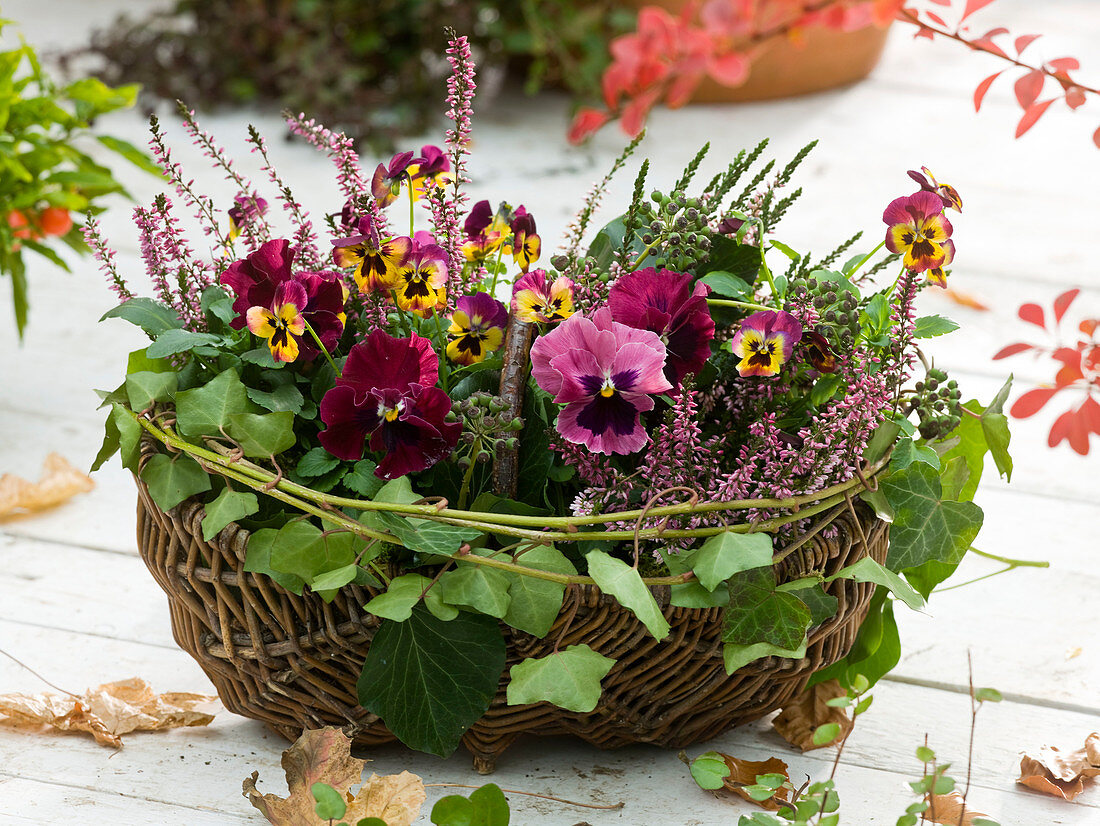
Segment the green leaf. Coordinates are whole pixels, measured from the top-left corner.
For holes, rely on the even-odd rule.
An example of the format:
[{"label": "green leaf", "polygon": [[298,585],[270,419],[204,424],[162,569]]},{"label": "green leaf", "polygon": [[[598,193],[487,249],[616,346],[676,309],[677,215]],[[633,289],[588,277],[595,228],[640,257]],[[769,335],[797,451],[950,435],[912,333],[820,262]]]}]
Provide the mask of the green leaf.
[{"label": "green leaf", "polygon": [[503,792],[496,784],[488,783],[470,793],[469,800],[474,806],[474,817],[472,826],[509,826],[510,814],[508,804]]},{"label": "green leaf", "polygon": [[326,474],[340,464],[340,460],[322,447],[314,447],[301,457],[295,468],[295,473],[304,478],[312,478]]},{"label": "green leaf", "polygon": [[878,426],[869,440],[862,457],[865,463],[873,463],[881,459],[894,444],[901,430],[901,426],[895,421],[887,419]]},{"label": "green leaf", "polygon": [[[373,514],[384,529],[393,533],[403,546],[411,550],[434,555],[449,556],[456,552],[463,544],[469,543],[481,536],[482,532],[478,529],[448,525],[425,520],[409,519],[391,512],[378,511]],[[380,501],[377,496],[374,501]]]},{"label": "green leaf", "polygon": [[320,819],[327,820],[342,818],[347,810],[346,802],[343,795],[328,784],[317,782],[311,785],[311,793],[316,802],[315,812]]},{"label": "green leaf", "polygon": [[271,566],[271,552],[278,538],[279,530],[271,528],[265,528],[251,533],[248,540],[244,570],[248,572],[264,574],[286,590],[298,595],[303,593],[305,582],[301,577],[276,570]]},{"label": "green leaf", "polygon": [[698,280],[707,285],[715,295],[735,299],[743,299],[749,297],[752,292],[752,287],[747,282],[731,273],[723,271],[712,271]]},{"label": "green leaf", "polygon": [[136,421],[130,411],[118,404],[113,403],[110,418],[118,432],[120,457],[123,467],[134,473],[138,473],[140,454],[140,442],[143,429],[140,424]]},{"label": "green leaf", "polygon": [[771,565],[774,551],[772,537],[766,533],[743,534],[726,531],[706,540],[691,556],[691,567],[699,581],[708,591],[712,591],[734,574],[750,569]]},{"label": "green leaf", "polygon": [[227,431],[239,444],[247,457],[266,457],[277,455],[294,446],[296,439],[293,428],[294,422],[294,414],[290,412],[280,412],[261,414],[244,412],[230,414]]},{"label": "green leaf", "polygon": [[436,587],[440,588],[443,601],[450,605],[467,607],[486,615],[502,619],[507,612],[510,604],[510,597],[508,591],[510,583],[508,576],[502,572],[488,566],[465,562],[459,562],[457,568],[443,573]]},{"label": "green leaf", "polygon": [[927,445],[917,445],[911,437],[905,437],[897,441],[890,462],[890,470],[899,470],[907,468],[914,462],[922,462],[929,465],[935,469],[940,471],[941,463],[940,457],[933,448]]},{"label": "green leaf", "polygon": [[342,484],[351,490],[366,498],[373,499],[384,485],[384,481],[375,474],[376,464],[372,459],[362,459],[355,464],[352,470],[343,477]]},{"label": "green leaf", "polygon": [[227,525],[244,517],[257,513],[259,509],[259,503],[254,493],[245,491],[234,491],[226,486],[215,500],[204,506],[205,514],[201,522],[204,541],[210,541]]},{"label": "green leaf", "polygon": [[[510,601],[507,610],[502,619],[507,625],[541,638],[549,632],[561,609],[565,588],[564,584],[519,574],[505,574],[509,581],[508,594]],[[576,568],[562,552],[550,545],[538,545],[518,556],[516,562],[523,566],[566,575],[576,575]]]},{"label": "green leaf", "polygon": [[915,610],[923,608],[925,603],[924,598],[918,593],[896,573],[880,564],[870,557],[864,557],[857,562],[846,567],[827,579],[828,583],[839,578],[849,579],[857,582],[872,583],[886,587],[896,597]]},{"label": "green leaf", "polygon": [[165,358],[169,356],[189,351],[204,345],[216,345],[222,342],[221,336],[175,328],[165,331],[157,336],[155,340],[147,349],[147,353],[150,358]]},{"label": "green leaf", "polygon": [[818,582],[803,588],[795,589],[789,589],[788,592],[806,604],[810,611],[812,627],[818,625],[835,615],[838,607],[838,599],[824,591],[823,584]]},{"label": "green leaf", "polygon": [[715,272],[726,272],[748,284],[755,284],[761,268],[762,256],[760,248],[749,244],[741,244],[732,238],[717,235],[712,237],[709,260],[702,268],[706,273]]},{"label": "green leaf", "polygon": [[359,820],[355,826],[387,826],[386,822],[380,818],[374,817],[367,817]]},{"label": "green leaf", "polygon": [[996,689],[987,687],[983,687],[976,690],[974,694],[975,699],[979,702],[1001,702],[1004,696]]},{"label": "green leaf", "polygon": [[745,645],[734,643],[724,643],[723,648],[723,660],[726,673],[731,675],[740,668],[749,663],[766,656],[774,656],[786,658],[800,659],[806,656],[806,642],[804,638],[798,647],[789,649],[779,647],[765,642],[761,642]]},{"label": "green leaf", "polygon": [[887,500],[885,495],[879,487],[872,490],[864,489],[859,492],[859,498],[873,508],[877,517],[886,522],[892,524],[894,517],[894,513],[892,508]]},{"label": "green leaf", "polygon": [[375,597],[364,606],[364,610],[377,616],[397,622],[403,622],[409,619],[415,606],[421,599],[422,593],[426,605],[430,612],[441,620],[448,621],[455,618],[459,613],[458,609],[444,603],[437,586],[429,587],[432,583],[431,579],[420,574],[408,573],[395,578],[390,583],[385,592]]},{"label": "green leaf", "polygon": [[963,413],[959,426],[951,434],[960,440],[956,445],[941,455],[941,466],[947,466],[954,458],[962,458],[965,462],[969,472],[965,481],[954,495],[944,497],[955,501],[968,502],[973,499],[981,479],[984,468],[984,455],[988,450],[988,446],[980,418],[985,409],[974,399],[963,405],[964,408],[979,415],[976,417]]},{"label": "green leaf", "polygon": [[883,293],[875,293],[868,302],[862,314],[862,320],[872,333],[876,334],[885,330],[890,322],[890,305]]},{"label": "green leaf", "polygon": [[887,588],[879,586],[876,590],[869,607],[867,616],[860,627],[853,645],[847,656],[831,666],[813,673],[809,685],[837,678],[844,687],[852,686],[857,675],[863,675],[871,686],[898,664],[901,652],[900,640],[893,612],[893,603],[888,597]]},{"label": "green leaf", "polygon": [[144,297],[137,297],[129,300],[105,313],[100,319],[100,321],[110,318],[121,318],[139,327],[147,333],[151,338],[155,338],[170,329],[183,327],[176,311],[152,299]]},{"label": "green leaf", "polygon": [[174,372],[156,372],[143,371],[127,374],[125,381],[125,388],[131,410],[140,412],[147,409],[155,402],[163,402],[171,400],[176,392],[178,375]]},{"label": "green leaf", "polygon": [[962,500],[962,492],[968,482],[971,472],[964,456],[956,455],[949,460],[943,463],[940,475],[943,496],[944,500],[958,501]]},{"label": "green leaf", "polygon": [[815,728],[811,738],[814,745],[820,747],[825,746],[833,742],[840,735],[840,724],[835,722],[821,725]]},{"label": "green leaf", "polygon": [[310,588],[317,593],[326,592],[321,596],[325,599],[325,594],[332,594],[347,584],[356,580],[362,570],[357,563],[352,562],[344,566],[327,571],[316,576],[309,582]]},{"label": "green leaf", "polygon": [[886,566],[896,572],[916,567],[932,560],[957,564],[981,528],[983,518],[982,509],[970,502],[941,501],[942,491],[938,475],[933,468],[924,464],[915,464],[904,470],[893,473],[879,484],[896,515],[890,531],[890,544]]},{"label": "green leaf", "polygon": [[272,412],[289,412],[296,415],[301,412],[304,404],[304,398],[300,390],[292,384],[277,386],[272,392],[262,391],[249,387],[246,391],[249,399],[258,405]]},{"label": "green leaf", "polygon": [[105,135],[99,135],[95,137],[99,142],[137,167],[155,176],[163,178],[163,172],[151,159],[146,153],[127,141]]},{"label": "green leaf", "polygon": [[1005,477],[1006,481],[1011,481],[1013,462],[1008,450],[1011,436],[1008,424],[1008,418],[1002,413],[991,412],[992,407],[982,414],[980,421],[989,451],[993,458],[1000,475]]},{"label": "green leaf", "polygon": [[269,551],[270,564],[275,570],[296,576],[308,583],[321,574],[354,563],[356,538],[352,533],[336,533],[324,534],[319,528],[306,521],[291,521],[280,529]]},{"label": "green leaf", "polygon": [[916,319],[913,336],[918,339],[937,337],[958,330],[960,325],[950,319],[937,315],[923,316]]},{"label": "green leaf", "polygon": [[573,645],[544,657],[526,659],[511,668],[507,699],[509,705],[523,705],[545,701],[569,711],[588,713],[595,709],[602,693],[601,682],[615,664],[615,660],[601,655],[586,645]]},{"label": "green leaf", "polygon": [[760,567],[735,574],[729,581],[730,605],[726,610],[722,638],[724,642],[745,645],[765,642],[780,649],[793,650],[805,639],[806,632],[811,622],[811,613],[806,604],[792,594],[777,590],[773,568]]},{"label": "green leaf", "polygon": [[250,412],[250,406],[244,386],[235,370],[229,368],[203,386],[176,393],[177,429],[182,436],[189,438],[205,435],[220,436],[222,430],[229,426],[231,417],[236,414]]},{"label": "green leaf", "polygon": [[490,617],[462,612],[452,621],[444,622],[432,616],[427,608],[417,605],[408,621],[399,623],[383,620],[372,641],[358,683],[358,697],[362,706],[382,719],[390,730],[406,745],[412,748],[445,757],[455,750],[463,733],[486,712],[495,694],[506,659],[506,647],[498,622]]},{"label": "green leaf", "polygon": [[699,787],[706,790],[716,790],[724,787],[724,780],[730,776],[730,767],[721,755],[714,751],[708,751],[693,759],[690,764],[691,775]]},{"label": "green leaf", "polygon": [[189,497],[210,489],[211,485],[209,476],[196,461],[186,454],[179,454],[173,458],[163,454],[156,454],[150,458],[141,471],[141,477],[148,487],[150,495],[161,510],[168,511]]},{"label": "green leaf", "polygon": [[459,795],[448,795],[438,800],[433,806],[430,817],[432,823],[438,826],[472,826],[474,814],[473,804],[466,798]]},{"label": "green leaf", "polygon": [[161,358],[149,358],[146,347],[129,353],[127,363],[127,374],[142,372],[155,372],[159,373],[172,372],[177,372],[176,368],[169,360]]},{"label": "green leaf", "polygon": [[588,563],[588,572],[602,591],[615,597],[620,604],[632,611],[658,642],[662,640],[670,634],[670,627],[652,594],[643,581],[638,571],[625,563],[600,550],[593,550],[584,555]]},{"label": "green leaf", "polygon": [[104,428],[104,436],[99,450],[90,468],[90,472],[95,472],[119,450],[120,444],[120,433],[112,411],[108,413]]}]

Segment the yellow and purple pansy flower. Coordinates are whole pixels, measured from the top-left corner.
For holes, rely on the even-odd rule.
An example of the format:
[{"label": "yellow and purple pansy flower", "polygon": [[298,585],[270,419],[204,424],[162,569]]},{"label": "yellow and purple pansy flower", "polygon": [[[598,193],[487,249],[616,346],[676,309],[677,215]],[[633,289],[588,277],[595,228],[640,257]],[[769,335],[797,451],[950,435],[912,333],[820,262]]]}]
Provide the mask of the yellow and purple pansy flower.
[{"label": "yellow and purple pansy flower", "polygon": [[912,170],[907,172],[908,176],[920,185],[922,191],[928,191],[936,194],[941,198],[944,208],[952,208],[961,213],[962,205],[961,197],[955,188],[949,185],[938,183],[928,167],[922,167],[920,172]]},{"label": "yellow and purple pansy flower", "polygon": [[397,269],[407,256],[411,247],[411,239],[403,237],[382,239],[373,221],[368,215],[358,220],[358,234],[333,240],[333,258],[337,266],[344,268],[354,267],[353,276],[361,294],[380,292],[388,294],[397,287]]},{"label": "yellow and purple pansy flower", "polygon": [[260,218],[267,212],[268,202],[254,193],[248,196],[242,193],[234,197],[234,206],[227,210],[230,227],[229,236],[230,240],[234,240],[239,236],[242,229],[249,226]]},{"label": "yellow and purple pansy flower", "polygon": [[951,264],[954,258],[955,252],[955,246],[953,240],[948,239],[943,245],[945,255],[944,259],[940,265],[930,268],[926,274],[929,283],[942,288],[947,288],[947,276],[945,268]]},{"label": "yellow and purple pansy flower", "polygon": [[436,243],[434,237],[428,232],[418,230],[413,239],[396,239],[409,243],[409,250],[402,262],[395,267],[395,284],[392,295],[398,307],[426,318],[445,309],[449,262],[447,252]]},{"label": "yellow and purple pansy flower", "polygon": [[790,358],[795,344],[801,340],[803,333],[802,324],[792,315],[784,311],[769,311],[756,312],[742,321],[740,328],[730,343],[731,351],[741,359],[737,366],[741,377],[760,376],[775,376]]},{"label": "yellow and purple pansy flower", "polygon": [[513,237],[512,242],[512,251],[513,259],[525,274],[529,269],[531,264],[539,259],[541,250],[541,240],[536,231],[535,219],[526,210],[521,204],[516,210],[511,220],[510,225]]},{"label": "yellow and purple pansy flower", "polygon": [[378,164],[372,179],[371,188],[373,194],[379,207],[387,207],[398,198],[402,186],[410,181],[409,169],[411,165],[420,163],[420,159],[414,159],[412,151],[396,153],[391,159],[388,166],[382,163]]},{"label": "yellow and purple pansy flower", "polygon": [[710,356],[710,343],[714,336],[715,326],[706,302],[710,289],[702,283],[692,286],[692,277],[688,274],[650,267],[622,275],[610,289],[608,304],[614,320],[634,328],[655,331],[667,348],[665,375],[675,388],[681,385],[684,375],[698,373]]},{"label": "yellow and purple pansy flower", "polygon": [[503,304],[486,293],[480,292],[470,296],[461,296],[456,303],[456,308],[450,319],[451,323],[447,332],[450,340],[446,349],[447,357],[454,363],[468,365],[482,361],[486,356],[499,348],[503,342],[504,330],[508,321],[507,310]]},{"label": "yellow and purple pansy flower", "polygon": [[374,473],[384,480],[427,469],[452,453],[462,429],[461,423],[444,420],[452,408],[452,401],[443,390],[434,386],[438,378],[438,360],[429,340],[413,334],[410,338],[395,338],[380,330],[375,330],[361,342],[352,346],[340,377],[320,402],[320,415],[327,428],[318,435],[322,445],[330,454],[345,460],[360,460],[369,441],[369,449],[384,454]]},{"label": "yellow and purple pansy flower", "polygon": [[604,307],[594,313],[591,318],[576,314],[551,331],[536,340],[531,351],[532,374],[539,386],[554,397],[554,402],[565,405],[557,417],[557,431],[570,442],[583,445],[595,454],[630,454],[640,450],[650,440],[640,415],[656,406],[653,396],[672,389],[664,373],[665,347],[656,333],[631,327],[613,321],[610,310]]},{"label": "yellow and purple pansy flower", "polygon": [[253,306],[246,312],[246,322],[249,329],[255,336],[266,339],[274,361],[293,362],[298,358],[300,350],[299,341],[306,331],[306,324],[301,311],[307,305],[306,289],[298,282],[292,280],[281,283],[276,290],[271,307]]},{"label": "yellow and purple pansy flower", "polygon": [[522,275],[513,286],[512,313],[522,321],[533,323],[556,323],[569,318],[574,312],[573,295],[574,281],[564,276],[559,276],[552,283],[548,283],[546,270],[536,269]]},{"label": "yellow and purple pansy flower", "polygon": [[822,333],[817,330],[807,330],[803,332],[802,342],[806,358],[814,369],[822,373],[834,373],[837,368],[836,358],[828,341]]},{"label": "yellow and purple pansy flower", "polygon": [[442,149],[434,145],[423,145],[420,151],[421,157],[410,164],[407,170],[409,176],[414,200],[419,200],[430,186],[444,186],[451,178],[450,173],[451,167],[449,159]]},{"label": "yellow and purple pansy flower", "polygon": [[462,245],[462,251],[465,258],[470,261],[483,261],[496,252],[511,231],[509,225],[500,211],[494,214],[488,200],[483,200],[476,203],[466,218],[464,225],[465,238]]},{"label": "yellow and purple pansy flower", "polygon": [[883,215],[884,222],[889,225],[886,237],[886,247],[893,253],[903,254],[903,266],[914,272],[920,272],[943,265],[946,256],[945,243],[952,235],[952,226],[943,211],[943,200],[935,193],[922,190],[910,196],[897,198],[888,205]]}]

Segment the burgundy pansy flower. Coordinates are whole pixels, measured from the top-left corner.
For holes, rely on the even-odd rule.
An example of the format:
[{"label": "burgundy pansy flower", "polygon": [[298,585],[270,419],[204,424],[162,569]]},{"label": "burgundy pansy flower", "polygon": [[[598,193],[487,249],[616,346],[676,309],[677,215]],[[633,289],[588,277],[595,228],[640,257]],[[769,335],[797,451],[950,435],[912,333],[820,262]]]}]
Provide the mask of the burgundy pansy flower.
[{"label": "burgundy pansy flower", "polygon": [[555,402],[565,405],[557,418],[557,430],[563,437],[596,453],[629,454],[639,450],[650,440],[639,415],[654,408],[653,395],[672,389],[664,374],[665,347],[655,333],[630,327],[613,321],[609,309],[601,308],[589,318],[576,313],[553,330],[535,341],[531,351],[532,374],[540,387],[554,396]]},{"label": "burgundy pansy flower", "polygon": [[527,272],[531,264],[539,259],[541,250],[541,240],[536,231],[535,219],[526,210],[522,205],[516,209],[510,225],[513,236],[512,245],[512,253],[514,261],[518,264],[523,272]]},{"label": "burgundy pansy flower", "polygon": [[409,151],[395,154],[388,165],[380,163],[377,167],[372,179],[371,188],[379,207],[386,207],[397,199],[402,185],[410,180],[409,168],[413,163],[418,163],[420,159],[414,160],[413,152]]},{"label": "burgundy pansy flower", "polygon": [[397,287],[397,268],[407,257],[413,243],[408,237],[382,238],[372,218],[366,215],[358,220],[358,234],[333,240],[333,257],[337,266],[347,268],[354,267],[353,276],[361,294],[380,292],[388,294]]},{"label": "burgundy pansy flower", "polygon": [[639,329],[649,330],[658,334],[668,349],[664,375],[677,388],[687,373],[698,373],[710,355],[710,341],[714,338],[715,326],[706,303],[709,287],[700,283],[692,287],[691,275],[650,267],[627,274],[619,278],[610,290],[608,305],[615,321]]},{"label": "burgundy pansy flower", "polygon": [[934,193],[940,197],[945,208],[952,208],[961,213],[962,205],[961,198],[956,189],[950,185],[938,183],[928,167],[922,167],[920,172],[912,170],[907,172],[908,176],[920,185],[922,191],[926,191]]},{"label": "burgundy pansy flower", "polygon": [[834,373],[837,368],[836,358],[826,337],[816,330],[805,330],[802,335],[802,342],[807,360],[818,371],[822,373]]},{"label": "burgundy pansy flower", "polygon": [[947,254],[944,245],[952,233],[952,226],[943,212],[943,202],[938,194],[921,190],[910,196],[897,198],[888,205],[883,215],[884,222],[889,225],[886,237],[886,246],[891,252],[904,254],[903,265],[913,272],[920,272],[936,267],[942,267]]},{"label": "burgundy pansy flower", "polygon": [[505,306],[487,293],[480,292],[473,295],[458,298],[448,331],[449,342],[446,349],[447,358],[456,363],[466,365],[477,363],[499,348],[503,342],[504,331],[509,320]]},{"label": "burgundy pansy flower", "polygon": [[375,470],[376,476],[387,480],[426,469],[450,454],[457,443],[462,427],[461,423],[444,421],[453,404],[446,393],[434,385],[438,377],[438,362],[429,340],[413,334],[410,338],[396,339],[381,330],[375,330],[361,342],[353,346],[335,387],[323,397],[319,412],[327,428],[319,436],[322,446],[335,457],[348,460],[361,459],[368,442],[370,450],[385,454]]},{"label": "burgundy pansy flower", "polygon": [[743,377],[756,376],[773,376],[778,374],[783,364],[790,359],[794,345],[800,341],[803,335],[802,324],[792,315],[784,311],[769,311],[756,312],[741,322],[741,327],[730,343],[732,352],[741,359],[738,365],[739,374]]}]

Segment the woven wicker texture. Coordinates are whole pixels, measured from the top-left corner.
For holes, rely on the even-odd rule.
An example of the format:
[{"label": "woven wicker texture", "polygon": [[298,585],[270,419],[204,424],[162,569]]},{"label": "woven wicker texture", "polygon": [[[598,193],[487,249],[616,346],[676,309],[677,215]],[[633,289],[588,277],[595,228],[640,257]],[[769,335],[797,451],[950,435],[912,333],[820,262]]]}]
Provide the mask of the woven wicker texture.
[{"label": "woven wicker texture", "polygon": [[[289,739],[296,739],[305,728],[340,725],[362,746],[395,741],[380,719],[357,704],[356,682],[379,619],[361,610],[374,592],[354,585],[345,586],[329,605],[312,593],[296,597],[263,576],[243,571],[248,533],[231,524],[210,543],[202,539],[203,506],[192,499],[166,513],[158,509],[139,480],[138,543],[143,560],[167,595],[176,642],[199,662],[230,711],[263,721]],[[479,771],[489,773],[505,748],[522,734],[573,735],[603,749],[641,742],[676,748],[714,737],[729,728],[776,710],[801,691],[811,673],[848,653],[875,586],[837,579],[826,588],[839,602],[836,615],[811,631],[806,656],[800,660],[769,657],[752,662],[730,676],[723,670],[720,609],[687,609],[670,606],[667,586],[653,589],[672,630],[664,642],[655,641],[633,614],[591,585],[568,588],[559,618],[544,640],[502,625],[508,645],[508,664],[551,653],[563,630],[560,646],[583,643],[618,661],[603,681],[603,697],[595,710],[585,714],[565,711],[547,703],[509,707],[505,701],[506,671],[490,709],[462,738]],[[829,575],[867,555],[882,563],[887,552],[887,526],[862,509],[855,511],[842,503],[834,517],[832,538],[813,534],[776,567],[781,582],[815,571]]]}]

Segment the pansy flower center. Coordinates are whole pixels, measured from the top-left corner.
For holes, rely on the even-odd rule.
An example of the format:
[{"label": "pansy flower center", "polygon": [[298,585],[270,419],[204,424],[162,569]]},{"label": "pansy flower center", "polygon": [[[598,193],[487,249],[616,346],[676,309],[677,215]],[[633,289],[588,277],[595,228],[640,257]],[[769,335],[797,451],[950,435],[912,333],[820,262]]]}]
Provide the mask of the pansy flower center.
[{"label": "pansy flower center", "polygon": [[379,403],[378,410],[379,417],[388,422],[392,422],[398,419],[405,409],[406,403],[404,399],[400,399],[393,407],[386,407],[384,402]]}]

